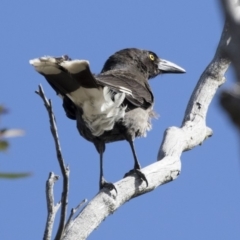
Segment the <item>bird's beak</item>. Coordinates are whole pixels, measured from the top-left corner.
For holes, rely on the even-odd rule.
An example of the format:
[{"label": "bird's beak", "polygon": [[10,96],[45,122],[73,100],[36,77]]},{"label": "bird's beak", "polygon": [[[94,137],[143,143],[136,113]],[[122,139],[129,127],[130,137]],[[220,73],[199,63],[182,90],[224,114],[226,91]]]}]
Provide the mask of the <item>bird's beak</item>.
[{"label": "bird's beak", "polygon": [[169,61],[162,59],[161,58],[158,64],[158,69],[163,73],[185,73],[186,71],[182,68],[179,66]]}]

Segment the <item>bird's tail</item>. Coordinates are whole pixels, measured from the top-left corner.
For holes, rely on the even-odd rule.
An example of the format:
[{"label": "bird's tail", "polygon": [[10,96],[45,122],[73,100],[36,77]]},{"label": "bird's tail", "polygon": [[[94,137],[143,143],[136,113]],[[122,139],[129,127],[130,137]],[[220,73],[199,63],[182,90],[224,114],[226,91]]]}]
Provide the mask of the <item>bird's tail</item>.
[{"label": "bird's tail", "polygon": [[112,129],[116,121],[124,117],[126,106],[122,106],[125,98],[125,94],[131,94],[131,90],[121,86],[117,87],[110,83],[104,84],[98,81],[92,74],[89,67],[89,62],[85,60],[71,60],[67,55],[59,58],[51,57],[43,57],[30,60],[30,64],[34,66],[37,72],[43,75],[56,92],[63,98],[63,106],[68,117],[72,119],[77,119],[76,112],[77,109],[81,109],[82,113],[82,119],[84,120],[85,124],[91,131],[94,136],[100,136],[104,132]]}]

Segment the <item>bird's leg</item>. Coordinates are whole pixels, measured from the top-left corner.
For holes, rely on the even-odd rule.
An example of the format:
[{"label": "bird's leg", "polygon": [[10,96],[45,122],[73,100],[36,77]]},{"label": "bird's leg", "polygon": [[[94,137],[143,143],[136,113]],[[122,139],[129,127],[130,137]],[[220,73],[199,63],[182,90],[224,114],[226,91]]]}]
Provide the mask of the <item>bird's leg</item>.
[{"label": "bird's leg", "polygon": [[141,167],[139,161],[138,161],[135,149],[134,144],[132,139],[129,139],[128,141],[130,145],[133,155],[134,159],[134,169],[131,170],[127,173],[126,173],[124,177],[126,177],[133,173],[136,173],[141,179],[145,181],[147,186],[148,186],[148,181],[146,177],[141,171]]},{"label": "bird's leg", "polygon": [[138,161],[135,149],[134,144],[132,140],[130,140],[129,143],[133,154],[134,160],[134,169],[141,169],[141,167],[139,161]]},{"label": "bird's leg", "polygon": [[105,148],[106,147],[101,144],[103,146],[99,146],[98,151],[99,149],[100,159],[100,182],[99,180],[100,191],[102,188],[106,188],[110,190],[110,191],[114,189],[116,192],[117,194],[117,190],[113,183],[110,183],[105,180],[103,172],[103,155]]}]

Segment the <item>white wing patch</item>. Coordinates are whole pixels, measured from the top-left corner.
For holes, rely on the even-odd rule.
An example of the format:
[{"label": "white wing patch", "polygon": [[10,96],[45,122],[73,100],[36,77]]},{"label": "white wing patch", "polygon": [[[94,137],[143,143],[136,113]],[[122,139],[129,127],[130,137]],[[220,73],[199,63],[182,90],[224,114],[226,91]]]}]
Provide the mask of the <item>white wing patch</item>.
[{"label": "white wing patch", "polygon": [[89,67],[89,62],[85,60],[63,60],[60,64],[55,57],[46,56],[44,57],[38,58],[30,60],[29,63],[35,67],[36,71],[37,71],[46,75],[54,74],[58,74],[61,73],[61,69],[59,69],[59,66],[63,67],[71,73],[74,74],[78,73],[84,70],[88,67]]},{"label": "white wing patch", "polygon": [[94,136],[98,136],[103,135],[104,131],[108,131],[113,129],[115,123],[124,117],[126,108],[128,106],[121,106],[125,98],[125,93],[118,93],[113,96],[112,93],[108,87],[100,88],[84,88],[82,87],[77,90],[66,95],[77,105],[82,108],[83,112],[83,119],[88,127],[91,131]]},{"label": "white wing patch", "polygon": [[89,66],[89,62],[85,60],[72,60],[70,61],[64,61],[61,63],[59,64],[63,67],[68,70],[68,72],[72,73],[73,74],[79,73],[80,72],[84,70]]},{"label": "white wing patch", "polygon": [[56,59],[52,57],[40,57],[42,58],[38,58],[30,60],[29,63],[34,66],[36,71],[40,73],[47,74],[45,75],[52,74],[57,74],[61,73],[61,71],[58,67],[57,69]]}]

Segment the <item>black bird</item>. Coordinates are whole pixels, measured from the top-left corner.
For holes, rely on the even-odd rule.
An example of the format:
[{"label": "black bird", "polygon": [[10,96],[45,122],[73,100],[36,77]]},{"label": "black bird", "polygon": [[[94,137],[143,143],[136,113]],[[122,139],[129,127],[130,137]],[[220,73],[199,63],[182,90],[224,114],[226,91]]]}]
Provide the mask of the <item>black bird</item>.
[{"label": "black bird", "polygon": [[56,57],[43,57],[31,60],[30,61],[37,71],[45,77],[48,82],[56,92],[63,100],[63,107],[68,118],[76,120],[78,130],[81,136],[94,144],[100,156],[100,190],[104,187],[117,190],[113,184],[106,181],[103,175],[103,155],[106,143],[122,140],[128,140],[134,157],[134,168],[128,174],[135,172],[148,186],[148,182],[145,176],[141,171],[139,162],[137,158],[133,142],[135,138],[145,136],[147,131],[151,129],[151,119],[154,115],[153,109],[154,97],[149,85],[148,80],[162,73],[185,73],[184,69],[171,62],[161,59],[153,52],[134,48],[130,48],[121,50],[110,56],[104,65],[100,74],[95,75],[90,71],[89,62],[85,60],[71,60],[68,56]]}]

